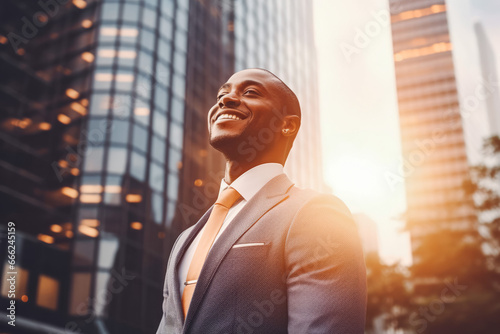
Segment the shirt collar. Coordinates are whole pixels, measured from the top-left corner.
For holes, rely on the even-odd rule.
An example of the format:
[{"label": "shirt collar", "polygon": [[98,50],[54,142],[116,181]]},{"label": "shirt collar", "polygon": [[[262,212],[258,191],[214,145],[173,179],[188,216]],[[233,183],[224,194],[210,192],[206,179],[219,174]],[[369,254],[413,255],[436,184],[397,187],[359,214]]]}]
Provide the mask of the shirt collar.
[{"label": "shirt collar", "polygon": [[283,166],[278,163],[266,163],[254,167],[241,175],[230,185],[226,183],[224,179],[222,179],[219,194],[225,189],[230,186],[236,190],[242,196],[245,201],[249,201],[263,186],[276,176],[283,174]]}]

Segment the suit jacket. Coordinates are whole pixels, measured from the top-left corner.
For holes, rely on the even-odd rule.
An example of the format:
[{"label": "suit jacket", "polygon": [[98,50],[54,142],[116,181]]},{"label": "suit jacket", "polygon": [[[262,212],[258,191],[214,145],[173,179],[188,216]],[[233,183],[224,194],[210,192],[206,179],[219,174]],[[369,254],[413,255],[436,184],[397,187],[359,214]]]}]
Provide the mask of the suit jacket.
[{"label": "suit jacket", "polygon": [[222,334],[227,333],[301,333],[364,333],[366,306],[366,275],[363,255],[356,227],[351,214],[342,201],[335,197],[295,187],[286,175],[282,174],[269,181],[241,210],[213,246],[204,264],[185,321],[182,310],[178,274],[178,265],[186,249],[208,219],[211,209],[193,226],[184,231],[174,244],[167,267],[164,289],[163,316],[156,334],[177,333]]}]

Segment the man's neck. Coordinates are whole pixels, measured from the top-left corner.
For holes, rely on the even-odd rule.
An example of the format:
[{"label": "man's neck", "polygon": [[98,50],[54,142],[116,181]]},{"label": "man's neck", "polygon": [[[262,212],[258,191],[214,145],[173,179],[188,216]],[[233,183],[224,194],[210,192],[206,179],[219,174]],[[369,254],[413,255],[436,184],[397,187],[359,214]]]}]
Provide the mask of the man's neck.
[{"label": "man's neck", "polygon": [[276,161],[254,161],[251,163],[243,163],[230,160],[226,160],[226,166],[224,179],[227,184],[231,184],[233,182],[239,177],[246,172],[251,169],[262,164],[269,163],[278,163],[283,165],[283,163]]}]

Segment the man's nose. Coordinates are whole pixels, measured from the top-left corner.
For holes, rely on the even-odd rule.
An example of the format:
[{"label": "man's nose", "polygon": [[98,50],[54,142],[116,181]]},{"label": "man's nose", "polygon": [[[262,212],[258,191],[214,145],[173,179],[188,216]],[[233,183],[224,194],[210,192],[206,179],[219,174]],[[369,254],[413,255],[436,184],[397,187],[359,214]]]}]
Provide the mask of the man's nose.
[{"label": "man's nose", "polygon": [[219,106],[220,108],[227,107],[235,107],[239,105],[240,103],[240,101],[236,94],[232,93],[228,93],[221,97],[219,101]]}]

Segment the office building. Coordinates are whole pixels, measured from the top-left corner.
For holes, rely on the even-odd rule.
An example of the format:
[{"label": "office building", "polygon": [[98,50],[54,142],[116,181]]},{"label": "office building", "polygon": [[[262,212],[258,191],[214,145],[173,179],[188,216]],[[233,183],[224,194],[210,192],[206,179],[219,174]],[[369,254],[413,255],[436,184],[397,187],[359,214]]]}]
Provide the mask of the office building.
[{"label": "office building", "polygon": [[474,29],[476,36],[478,47],[482,80],[487,84],[487,88],[485,92],[485,99],[484,99],[486,107],[487,119],[489,126],[489,131],[491,136],[495,135],[500,136],[500,93],[499,88],[494,84],[498,82],[498,77],[496,59],[494,50],[482,24],[483,23],[477,22],[474,25]]},{"label": "office building", "polygon": [[[254,1],[194,0],[52,0],[45,1],[7,0],[0,3],[0,98],[3,110],[0,116],[0,197],[2,222],[13,221],[16,225],[17,259],[16,328],[0,322],[0,331],[7,333],[61,333],[80,330],[86,333],[150,333],[155,331],[161,317],[163,276],[171,247],[179,233],[198,219],[216,197],[224,164],[221,155],[207,144],[206,112],[214,104],[216,90],[233,72],[247,66],[261,66],[273,70],[292,86],[303,101],[304,114],[312,119],[304,122],[301,144],[294,148],[295,157],[288,168],[306,186],[321,187],[318,131],[315,62],[310,4],[293,4],[283,1],[256,1],[259,12],[242,13],[240,8],[251,8]],[[254,54],[266,50],[260,61],[245,61],[246,56],[236,49],[253,31],[246,19],[261,20],[260,11],[271,14],[280,21],[267,24],[265,32],[274,36],[271,43],[267,35],[254,36],[244,51]],[[1,303],[7,305],[8,295],[2,280]],[[3,222],[0,236],[3,246],[6,239]],[[1,247],[0,258],[6,259],[8,249]],[[272,64],[265,61],[267,55],[273,55]],[[285,33],[293,24],[295,31]],[[2,267],[3,279],[8,268]]]},{"label": "office building", "polygon": [[406,223],[411,235],[414,265],[420,260],[417,250],[421,244],[422,238],[430,234],[446,231],[466,231],[472,229],[476,221],[472,198],[464,193],[462,186],[468,175],[469,168],[467,158],[452,54],[453,49],[449,33],[447,17],[447,8],[444,0],[395,0],[390,2],[394,58],[403,155],[401,170],[405,172],[407,206]]}]

